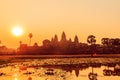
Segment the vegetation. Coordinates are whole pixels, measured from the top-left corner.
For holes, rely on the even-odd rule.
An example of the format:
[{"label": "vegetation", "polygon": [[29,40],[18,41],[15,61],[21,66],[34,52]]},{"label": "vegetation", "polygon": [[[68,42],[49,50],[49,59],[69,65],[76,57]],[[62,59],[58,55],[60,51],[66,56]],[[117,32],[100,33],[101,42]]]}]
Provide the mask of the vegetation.
[{"label": "vegetation", "polygon": [[60,42],[58,39],[57,35],[55,33],[55,36],[50,40],[47,39],[43,40],[43,44],[40,46],[36,43],[35,42],[33,46],[30,45],[31,43],[31,39],[33,36],[31,32],[29,35],[30,41],[28,46],[27,44],[23,44],[21,40],[20,43],[19,41],[20,45],[17,50],[8,49],[4,46],[1,46],[0,49],[0,54],[39,54],[43,55],[45,54],[52,55],[50,54],[54,55],[57,55],[62,54],[60,55],[67,54],[71,55],[74,54],[95,54],[93,53],[100,54],[119,54],[120,52],[120,39],[118,38],[102,38],[101,40],[101,44],[96,44],[96,37],[94,35],[90,35],[88,36],[86,42],[87,40],[87,43],[83,43],[79,42],[78,36],[76,34],[73,41],[72,42],[71,38],[67,40],[65,32],[63,32],[61,36]]},{"label": "vegetation", "polygon": [[31,43],[31,38],[33,37],[32,33],[29,33],[28,37],[30,38],[29,45],[30,47]]}]

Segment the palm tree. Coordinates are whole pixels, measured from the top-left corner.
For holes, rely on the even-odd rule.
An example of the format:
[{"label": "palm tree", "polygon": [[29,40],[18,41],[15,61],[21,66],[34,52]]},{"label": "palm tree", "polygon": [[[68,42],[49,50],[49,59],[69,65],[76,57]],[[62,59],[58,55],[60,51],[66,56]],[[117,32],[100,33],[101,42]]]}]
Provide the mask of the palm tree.
[{"label": "palm tree", "polygon": [[21,47],[22,42],[23,41],[19,41]]},{"label": "palm tree", "polygon": [[96,40],[94,35],[89,35],[87,39],[87,41],[90,45],[90,51],[92,54],[91,53],[92,56],[96,55],[96,44],[95,46]]},{"label": "palm tree", "polygon": [[33,34],[32,33],[28,33],[30,34],[28,35],[30,39],[29,43],[29,47],[31,44],[31,39],[33,36]]},{"label": "palm tree", "polygon": [[96,43],[96,40],[94,35],[89,35],[87,39],[87,42],[92,45]]}]

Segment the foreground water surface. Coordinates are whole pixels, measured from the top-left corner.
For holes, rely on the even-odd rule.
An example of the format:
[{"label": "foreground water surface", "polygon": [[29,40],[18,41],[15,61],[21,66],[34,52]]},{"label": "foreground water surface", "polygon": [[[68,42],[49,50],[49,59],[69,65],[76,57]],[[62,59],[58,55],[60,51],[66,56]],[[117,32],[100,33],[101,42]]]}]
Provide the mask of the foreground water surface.
[{"label": "foreground water surface", "polygon": [[[119,74],[120,66],[119,68],[120,63],[120,59],[118,58],[47,58],[45,59],[16,59],[2,60],[1,58],[0,73],[0,80],[90,80],[88,76],[90,72],[97,74],[97,80],[120,80],[120,72]],[[104,70],[112,71],[113,72],[106,74],[108,75],[103,74],[104,72]],[[116,67],[118,72],[115,71],[115,69]],[[27,79],[30,78],[31,76],[31,79]],[[95,78],[94,80],[96,80]]]}]

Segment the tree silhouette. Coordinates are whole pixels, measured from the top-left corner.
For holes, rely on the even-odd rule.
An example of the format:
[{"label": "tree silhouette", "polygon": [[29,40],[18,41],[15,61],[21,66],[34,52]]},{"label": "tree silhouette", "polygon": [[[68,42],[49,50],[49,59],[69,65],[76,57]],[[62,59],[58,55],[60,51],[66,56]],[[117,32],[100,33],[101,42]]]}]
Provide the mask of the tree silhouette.
[{"label": "tree silhouette", "polygon": [[110,45],[115,46],[119,45],[120,43],[120,39],[118,38],[113,39],[115,38],[111,38],[109,42]]},{"label": "tree silhouette", "polygon": [[29,43],[29,47],[31,44],[31,39],[33,36],[33,34],[32,33],[28,33],[30,34],[28,35],[30,39]]},{"label": "tree silhouette", "polygon": [[120,39],[119,38],[115,38],[114,41],[114,45],[118,45],[116,46],[120,45]]},{"label": "tree silhouette", "polygon": [[97,43],[96,42],[95,36],[93,35],[89,35],[87,39],[87,42],[92,45],[93,44]]},{"label": "tree silhouette", "polygon": [[114,38],[111,38],[109,41],[109,45],[113,46],[114,44]]},{"label": "tree silhouette", "polygon": [[[87,39],[87,41],[91,46],[90,47],[90,51],[92,54],[91,53],[92,57],[95,53],[96,56],[96,44],[95,46],[96,40],[94,35],[89,35]],[[93,55],[93,53],[94,53],[94,54]]]},{"label": "tree silhouette", "polygon": [[19,41],[21,47],[22,42],[23,41]]},{"label": "tree silhouette", "polygon": [[108,46],[109,44],[109,38],[102,38],[101,41],[102,44]]}]

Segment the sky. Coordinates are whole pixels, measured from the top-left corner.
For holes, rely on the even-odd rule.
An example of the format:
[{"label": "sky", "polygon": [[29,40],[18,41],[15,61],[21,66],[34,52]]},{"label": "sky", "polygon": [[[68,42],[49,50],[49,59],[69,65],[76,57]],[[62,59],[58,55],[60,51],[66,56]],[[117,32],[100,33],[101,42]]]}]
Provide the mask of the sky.
[{"label": "sky", "polygon": [[[112,38],[120,38],[120,0],[0,0],[0,39],[2,43],[2,45],[4,45],[10,48],[17,48],[19,45],[19,41],[21,41],[28,44],[29,43],[29,39],[28,34],[31,33],[33,34],[32,43],[36,42],[40,45],[42,45],[42,41],[45,39],[50,39],[57,33],[58,37],[60,41],[61,34],[64,30],[67,36],[67,39],[71,38],[73,40],[75,35],[78,35],[80,43],[81,42],[87,42],[86,40],[89,34],[90,36],[91,34],[96,36],[97,43],[100,43],[101,38],[105,37]],[[17,37],[11,33],[12,28],[17,25],[18,25],[22,27],[24,31],[23,35]]]}]

